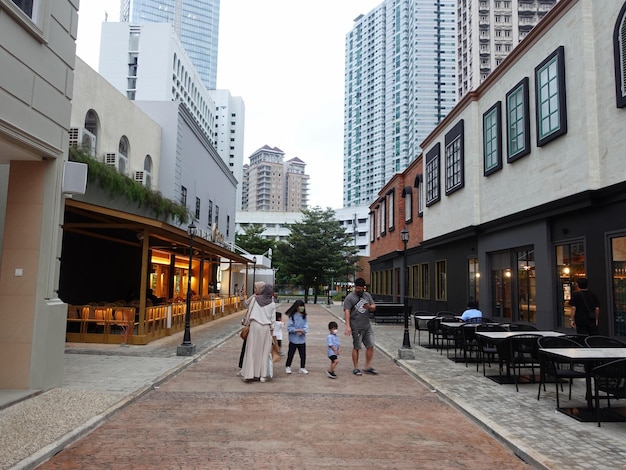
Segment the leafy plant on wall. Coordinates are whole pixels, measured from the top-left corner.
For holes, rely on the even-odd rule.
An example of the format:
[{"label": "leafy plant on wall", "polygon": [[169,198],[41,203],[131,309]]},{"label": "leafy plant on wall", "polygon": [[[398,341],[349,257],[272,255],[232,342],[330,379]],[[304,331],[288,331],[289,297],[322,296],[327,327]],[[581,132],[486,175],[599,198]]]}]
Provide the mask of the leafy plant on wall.
[{"label": "leafy plant on wall", "polygon": [[189,219],[189,213],[187,208],[166,198],[159,192],[146,187],[121,173],[114,168],[87,155],[76,147],[71,147],[68,160],[88,164],[88,182],[95,183],[105,190],[112,196],[121,197],[136,203],[141,207],[146,207],[154,211],[157,217],[166,216],[172,217],[182,224],[186,224]]}]

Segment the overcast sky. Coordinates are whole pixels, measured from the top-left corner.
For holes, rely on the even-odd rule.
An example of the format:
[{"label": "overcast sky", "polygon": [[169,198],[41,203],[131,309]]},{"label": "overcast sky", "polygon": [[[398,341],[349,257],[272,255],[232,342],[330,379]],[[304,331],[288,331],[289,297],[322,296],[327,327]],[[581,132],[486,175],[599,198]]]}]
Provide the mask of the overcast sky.
[{"label": "overcast sky", "polygon": [[[306,171],[310,176],[309,206],[342,208],[343,145],[344,40],[358,15],[367,13],[384,0],[221,0],[217,86],[243,98],[246,109],[244,149],[244,163],[248,163],[249,155],[264,145],[280,148],[285,154],[285,161],[296,156],[306,163]],[[118,21],[120,0],[80,0],[77,55],[97,71],[101,24],[108,13],[108,21]]]}]

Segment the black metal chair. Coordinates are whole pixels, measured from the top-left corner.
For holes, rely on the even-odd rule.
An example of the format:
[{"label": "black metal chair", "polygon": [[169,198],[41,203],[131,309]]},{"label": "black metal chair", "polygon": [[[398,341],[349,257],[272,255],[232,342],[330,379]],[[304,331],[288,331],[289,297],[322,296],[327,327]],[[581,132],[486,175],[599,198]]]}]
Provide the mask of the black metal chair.
[{"label": "black metal chair", "polygon": [[626,347],[626,343],[616,338],[606,336],[598,335],[593,335],[585,338],[585,343],[587,347],[617,348],[622,348]]},{"label": "black metal chair", "polygon": [[538,339],[542,336],[529,334],[522,334],[509,337],[497,343],[496,346],[499,362],[500,374],[502,375],[503,366],[506,366],[507,376],[512,372],[513,379],[516,387],[516,391],[519,391],[518,383],[522,368],[530,368],[534,380],[534,369],[540,369],[538,349]]},{"label": "black metal chair", "polygon": [[[491,341],[487,338],[477,335],[476,334],[477,350],[477,356],[476,371],[478,372],[479,363],[482,362],[483,368],[483,375],[486,376],[486,370],[485,365],[488,357],[490,366],[492,361],[495,361],[495,357],[497,353],[495,342]],[[501,325],[493,323],[483,323],[476,326],[475,333],[480,332],[494,332],[498,331],[500,332],[507,331],[505,327]]]},{"label": "black metal chair", "polygon": [[576,342],[577,343],[581,346],[586,347],[585,340],[588,336],[589,335],[577,334],[569,334],[562,336],[562,338],[566,338]]},{"label": "black metal chair", "polygon": [[524,323],[510,323],[508,326],[509,331],[538,331],[538,329],[536,326]]},{"label": "black metal chair", "polygon": [[[598,427],[601,426],[601,410],[599,402],[600,398],[607,398],[607,408],[610,408],[610,401],[611,397],[617,399],[626,398],[626,359],[620,359],[604,364],[600,365],[592,369],[591,373],[594,381],[594,389],[595,405],[597,412],[597,417]],[[600,397],[600,392],[604,392],[607,395],[604,397]]]},{"label": "black metal chair", "polygon": [[[475,355],[477,361],[478,353],[478,342],[476,336],[476,328],[480,324],[472,323],[462,325],[458,329],[458,347],[460,351],[462,351],[465,364],[467,368],[470,359]],[[456,355],[456,348],[455,350],[455,357]]]},{"label": "black metal chair", "polygon": [[458,331],[457,333],[458,327],[450,328],[445,325],[442,325],[442,323],[461,323],[460,319],[456,317],[441,317],[438,327],[438,333],[441,343],[440,353],[442,356],[445,341],[445,348],[446,346],[447,357],[449,357],[449,353],[450,345],[453,345],[456,353],[457,346],[458,336],[457,338]]},{"label": "black metal chair", "polygon": [[418,340],[418,345],[421,345],[420,337],[421,331],[428,331],[427,321],[418,320],[417,316],[434,316],[433,312],[423,311],[417,311],[413,313],[414,327],[414,334],[413,343],[415,343],[415,338],[417,334]]},{"label": "black metal chair", "polygon": [[[539,354],[540,362],[540,381],[538,391],[537,400],[539,400],[542,386],[545,392],[545,384],[549,376],[555,380],[557,409],[560,407],[559,396],[559,384],[561,388],[563,392],[562,380],[566,378],[569,382],[569,398],[571,401],[572,383],[574,378],[586,378],[586,374],[584,370],[576,370],[573,363],[565,360],[561,361],[543,354]],[[538,339],[538,345],[540,349],[551,348],[578,348],[583,347],[578,343],[570,339],[562,337],[542,337]]]}]

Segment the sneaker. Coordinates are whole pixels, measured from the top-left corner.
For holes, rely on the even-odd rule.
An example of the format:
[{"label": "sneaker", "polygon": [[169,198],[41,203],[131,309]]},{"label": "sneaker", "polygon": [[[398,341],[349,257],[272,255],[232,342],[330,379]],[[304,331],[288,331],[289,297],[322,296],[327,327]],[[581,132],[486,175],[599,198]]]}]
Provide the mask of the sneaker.
[{"label": "sneaker", "polygon": [[285,373],[287,374],[291,374],[292,372],[292,371],[291,367],[286,367],[285,369]]},{"label": "sneaker", "polygon": [[300,374],[307,374],[309,373],[308,370],[307,370],[304,368],[300,368],[299,371]]},{"label": "sneaker", "polygon": [[336,379],[337,377],[335,373],[330,371],[326,371],[327,376],[332,379]]},{"label": "sneaker", "polygon": [[261,383],[265,383],[267,381],[266,377],[260,377],[260,381]]}]

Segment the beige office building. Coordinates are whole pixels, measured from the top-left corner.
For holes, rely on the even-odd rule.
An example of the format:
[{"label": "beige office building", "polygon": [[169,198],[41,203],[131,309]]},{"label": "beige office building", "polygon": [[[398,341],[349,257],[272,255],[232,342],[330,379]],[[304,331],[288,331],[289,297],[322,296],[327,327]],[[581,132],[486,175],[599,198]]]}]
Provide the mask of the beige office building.
[{"label": "beige office building", "polygon": [[307,208],[309,177],[305,172],[306,163],[296,157],[284,162],[284,152],[278,148],[265,145],[250,156],[250,165],[244,165],[242,191],[242,211],[277,212],[297,212]]},{"label": "beige office building", "polygon": [[458,101],[467,93],[477,88],[514,48],[559,0],[457,0],[457,94]]}]

